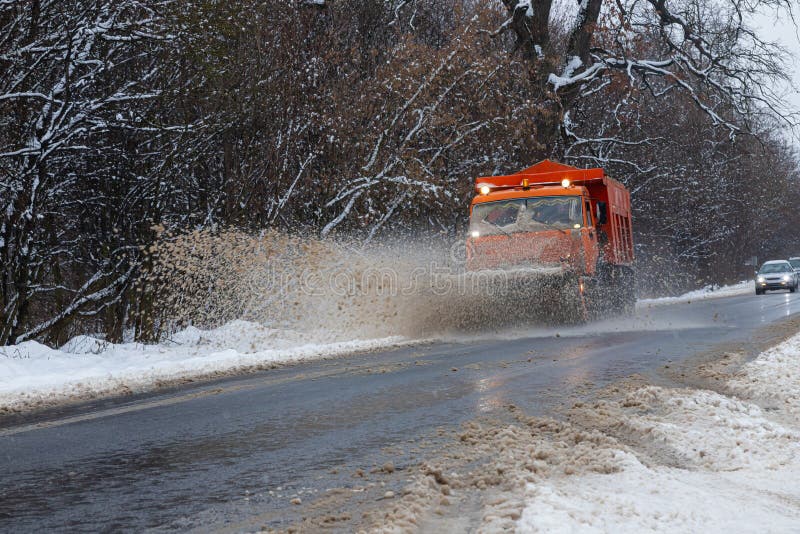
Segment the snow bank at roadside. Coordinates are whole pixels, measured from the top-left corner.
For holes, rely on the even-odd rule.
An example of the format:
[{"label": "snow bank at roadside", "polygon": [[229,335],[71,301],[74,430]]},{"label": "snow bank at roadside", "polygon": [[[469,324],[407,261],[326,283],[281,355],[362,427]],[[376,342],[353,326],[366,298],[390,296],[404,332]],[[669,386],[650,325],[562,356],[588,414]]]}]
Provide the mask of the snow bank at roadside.
[{"label": "snow bank at roadside", "polygon": [[708,391],[663,388],[651,386],[635,389],[619,402],[602,402],[589,409],[589,419],[632,446],[632,450],[615,450],[616,469],[608,474],[587,473],[576,476],[557,476],[525,486],[525,506],[516,528],[523,532],[775,532],[798,532],[800,525],[800,411],[796,410],[800,379],[800,334],[765,353],[745,366],[727,385],[740,399]]},{"label": "snow bank at roadside", "polygon": [[775,347],[762,353],[758,358],[746,364],[740,372],[728,382],[728,387],[739,396],[754,400],[768,409],[786,413],[792,419],[800,421],[800,333]]},{"label": "snow bank at roadside", "polygon": [[74,398],[90,398],[105,395],[147,390],[165,383],[220,375],[248,369],[341,355],[358,351],[372,350],[402,343],[404,339],[397,337],[367,340],[337,341],[294,331],[271,329],[254,323],[235,321],[213,330],[202,330],[192,327],[177,333],[165,342],[153,345],[136,343],[114,344],[87,336],[78,336],[59,349],[52,349],[34,341],[29,341],[13,346],[0,347],[0,411],[44,406]]},{"label": "snow bank at roadside", "polygon": [[[580,482],[562,480],[551,484],[532,486],[527,493],[528,504],[518,524],[518,532],[577,533],[622,533],[661,532],[680,533],[797,532],[798,524],[797,506],[778,493],[773,493],[756,485],[749,485],[747,479],[735,473],[712,473],[665,468],[648,468],[631,455],[625,455],[622,472],[612,475],[590,474],[580,477]],[[790,478],[784,477],[782,482],[793,483]],[[782,481],[774,481],[775,487]],[[792,470],[793,477],[799,472]]]},{"label": "snow bank at roadside", "polygon": [[733,285],[719,286],[714,286],[710,285],[698,290],[691,291],[679,296],[654,298],[650,299],[638,299],[638,306],[647,306],[669,304],[694,300],[702,300],[712,298],[718,298],[749,294],[754,293],[755,287],[753,280],[746,280]]}]

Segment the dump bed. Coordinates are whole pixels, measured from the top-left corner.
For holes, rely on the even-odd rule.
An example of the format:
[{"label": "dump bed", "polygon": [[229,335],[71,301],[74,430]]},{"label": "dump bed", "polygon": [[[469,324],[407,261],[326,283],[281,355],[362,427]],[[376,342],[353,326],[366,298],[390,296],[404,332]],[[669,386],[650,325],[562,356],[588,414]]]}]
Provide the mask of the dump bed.
[{"label": "dump bed", "polygon": [[629,191],[620,183],[606,175],[601,178],[593,178],[582,183],[577,181],[576,185],[582,185],[587,188],[592,203],[593,211],[597,215],[597,202],[606,202],[607,220],[606,225],[598,225],[599,231],[604,231],[608,238],[608,244],[605,249],[605,258],[608,263],[623,265],[631,264],[634,258],[633,251],[631,204]]}]

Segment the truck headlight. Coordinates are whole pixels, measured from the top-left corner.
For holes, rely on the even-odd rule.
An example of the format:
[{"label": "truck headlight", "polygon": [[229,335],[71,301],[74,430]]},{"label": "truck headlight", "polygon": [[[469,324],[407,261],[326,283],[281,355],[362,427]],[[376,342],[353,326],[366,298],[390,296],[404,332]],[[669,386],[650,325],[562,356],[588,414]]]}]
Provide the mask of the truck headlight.
[{"label": "truck headlight", "polygon": [[788,281],[792,280],[791,279],[790,275],[787,274],[782,276],[783,280],[788,282]]},{"label": "truck headlight", "polygon": [[764,277],[759,275],[757,278],[757,282],[762,283],[766,280],[765,279]]}]

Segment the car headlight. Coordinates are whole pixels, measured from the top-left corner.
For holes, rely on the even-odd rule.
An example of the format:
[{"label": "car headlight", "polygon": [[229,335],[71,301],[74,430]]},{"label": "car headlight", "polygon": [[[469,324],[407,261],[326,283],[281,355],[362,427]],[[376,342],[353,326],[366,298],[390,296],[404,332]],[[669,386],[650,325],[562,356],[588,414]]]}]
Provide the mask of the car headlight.
[{"label": "car headlight", "polygon": [[757,282],[761,283],[765,281],[765,278],[762,276],[758,276],[757,278]]},{"label": "car headlight", "polygon": [[782,277],[784,281],[790,281],[791,279],[790,275],[786,274]]}]

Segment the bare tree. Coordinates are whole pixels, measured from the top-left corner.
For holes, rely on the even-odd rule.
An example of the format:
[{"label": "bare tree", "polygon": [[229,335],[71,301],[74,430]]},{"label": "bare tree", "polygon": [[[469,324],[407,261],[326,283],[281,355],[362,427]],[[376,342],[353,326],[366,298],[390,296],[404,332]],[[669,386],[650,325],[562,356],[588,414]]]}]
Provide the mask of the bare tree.
[{"label": "bare tree", "polygon": [[[109,132],[140,128],[139,104],[159,95],[147,83],[155,77],[159,66],[141,43],[160,38],[159,3],[134,0],[73,2],[69,4],[47,0],[3,2],[0,6],[0,63],[0,172],[3,176],[0,202],[0,343],[29,339],[54,328],[76,314],[95,314],[119,297],[121,288],[129,282],[132,269],[127,261],[130,251],[125,246],[93,250],[89,256],[77,254],[85,239],[97,245],[97,237],[112,229],[83,227],[80,206],[113,201],[83,187],[96,170],[94,160],[112,147],[107,141]],[[52,315],[36,317],[32,302],[48,302],[56,310]],[[103,179],[114,180],[113,170]]]},{"label": "bare tree", "polygon": [[786,15],[793,16],[793,2],[789,0],[756,0],[752,2],[696,0],[663,0],[629,1],[579,0],[565,36],[560,40],[553,39],[553,0],[502,0],[509,17],[490,35],[497,36],[510,32],[515,35],[514,51],[519,51],[532,67],[533,77],[552,97],[551,120],[541,121],[540,134],[552,151],[567,133],[561,126],[569,123],[569,113],[582,97],[612,83],[643,85],[656,97],[675,91],[683,92],[716,124],[724,126],[732,137],[741,132],[752,132],[752,122],[765,113],[780,117],[789,125],[797,125],[797,113],[787,109],[775,87],[775,81],[789,82],[786,61],[788,52],[759,34],[752,26],[752,17],[766,9],[782,10]]}]

